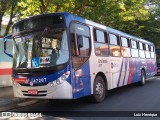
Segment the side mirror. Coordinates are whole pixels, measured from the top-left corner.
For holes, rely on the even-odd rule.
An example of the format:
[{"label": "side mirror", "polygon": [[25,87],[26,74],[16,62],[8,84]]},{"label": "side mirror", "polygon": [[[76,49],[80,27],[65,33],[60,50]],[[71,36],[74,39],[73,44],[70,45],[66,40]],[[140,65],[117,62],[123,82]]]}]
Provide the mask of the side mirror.
[{"label": "side mirror", "polygon": [[4,50],[5,52],[7,47],[5,46],[7,45],[7,41],[4,39],[5,40],[4,43]]},{"label": "side mirror", "polygon": [[9,39],[13,36],[11,35],[4,37],[4,53],[10,57],[13,57],[13,55],[9,53],[7,53],[7,39]]},{"label": "side mirror", "polygon": [[78,48],[82,48],[83,46],[83,37],[81,36],[77,36],[77,40]]}]

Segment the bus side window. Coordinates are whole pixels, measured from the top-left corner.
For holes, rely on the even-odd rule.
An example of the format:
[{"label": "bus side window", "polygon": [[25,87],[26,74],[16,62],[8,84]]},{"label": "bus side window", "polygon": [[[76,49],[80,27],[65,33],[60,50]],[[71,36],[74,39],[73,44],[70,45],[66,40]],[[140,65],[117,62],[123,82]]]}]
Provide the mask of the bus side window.
[{"label": "bus side window", "polygon": [[155,58],[154,47],[152,46],[150,46],[151,52],[151,58]]},{"label": "bus side window", "polygon": [[150,51],[150,46],[147,44],[145,44],[146,52],[145,50],[146,56],[146,58],[150,58],[150,53],[149,49]]},{"label": "bus side window", "polygon": [[139,52],[140,58],[145,58],[145,53],[144,52],[145,48],[143,43],[139,42]]},{"label": "bus side window", "polygon": [[107,34],[103,31],[95,29],[94,30],[94,34],[95,38],[94,42],[95,50],[95,54],[98,56],[108,56],[109,52],[108,49],[108,45]]},{"label": "bus side window", "polygon": [[138,48],[137,41],[133,40],[131,40],[131,56],[135,58],[135,57],[139,57],[138,50]]},{"label": "bus side window", "polygon": [[149,46],[150,45],[146,44],[145,43],[146,51],[149,51]]},{"label": "bus side window", "polygon": [[110,55],[116,57],[120,57],[121,55],[120,47],[120,43],[118,38],[119,37],[113,34],[109,34],[110,46]]},{"label": "bus side window", "polygon": [[121,37],[121,41],[122,45],[121,52],[123,57],[130,57],[131,56],[130,52],[130,48],[129,39],[125,38],[126,37]]}]

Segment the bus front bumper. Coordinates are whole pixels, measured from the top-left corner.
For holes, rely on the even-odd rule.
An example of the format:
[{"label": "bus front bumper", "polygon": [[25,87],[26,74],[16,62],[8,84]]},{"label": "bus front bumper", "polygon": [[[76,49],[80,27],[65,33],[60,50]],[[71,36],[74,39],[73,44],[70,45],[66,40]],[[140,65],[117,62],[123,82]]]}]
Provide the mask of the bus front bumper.
[{"label": "bus front bumper", "polygon": [[48,99],[70,99],[74,98],[72,96],[72,87],[66,80],[65,82],[56,86],[51,86],[49,82],[47,85],[43,86],[28,86],[30,87],[26,86],[23,86],[19,84],[18,83],[13,85],[14,95],[15,97],[24,98],[31,98]]}]

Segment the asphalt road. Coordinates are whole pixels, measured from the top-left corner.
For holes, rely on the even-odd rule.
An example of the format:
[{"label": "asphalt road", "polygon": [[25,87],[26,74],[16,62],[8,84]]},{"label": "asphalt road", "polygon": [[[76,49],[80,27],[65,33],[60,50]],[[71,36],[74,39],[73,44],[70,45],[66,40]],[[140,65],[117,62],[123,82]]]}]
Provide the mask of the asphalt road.
[{"label": "asphalt road", "polygon": [[70,117],[74,117],[73,118],[77,116],[82,117],[90,117],[95,118],[100,117],[104,118],[105,117],[116,117],[119,119],[122,117],[127,120],[129,118],[126,118],[127,116],[136,118],[134,114],[140,113],[140,114],[144,113],[148,114],[151,113],[160,116],[160,105],[160,77],[156,77],[152,79],[147,81],[145,86],[140,86],[132,85],[126,86],[116,89],[109,91],[109,94],[106,99],[102,103],[96,104],[90,103],[89,99],[88,97],[75,100],[58,100],[54,101],[51,103],[47,100],[41,100],[36,103],[37,104],[27,105],[18,105],[21,107],[10,110],[10,111],[17,112],[38,112],[43,114],[42,118],[47,119],[54,118],[59,119],[59,117],[61,118],[65,118],[69,119]]}]

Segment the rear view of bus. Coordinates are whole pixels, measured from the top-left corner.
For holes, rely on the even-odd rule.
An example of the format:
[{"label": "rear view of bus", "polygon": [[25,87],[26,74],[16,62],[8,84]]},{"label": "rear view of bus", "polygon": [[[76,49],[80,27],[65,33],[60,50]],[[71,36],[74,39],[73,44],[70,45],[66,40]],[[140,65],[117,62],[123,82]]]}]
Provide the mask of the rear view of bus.
[{"label": "rear view of bus", "polygon": [[72,99],[72,88],[70,84],[70,76],[71,78],[70,72],[68,43],[64,17],[62,14],[49,14],[47,15],[41,15],[29,18],[24,20],[17,23],[13,26],[13,38],[16,44],[15,48],[13,66],[13,83],[14,93],[15,97],[23,97],[23,98],[27,97],[46,98],[53,99],[51,98],[64,99]]},{"label": "rear view of bus", "polygon": [[157,73],[159,76],[160,72],[160,49],[156,49],[156,55],[157,67]]}]

